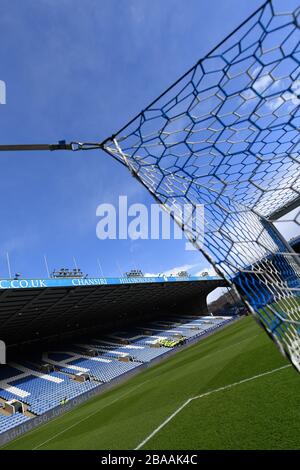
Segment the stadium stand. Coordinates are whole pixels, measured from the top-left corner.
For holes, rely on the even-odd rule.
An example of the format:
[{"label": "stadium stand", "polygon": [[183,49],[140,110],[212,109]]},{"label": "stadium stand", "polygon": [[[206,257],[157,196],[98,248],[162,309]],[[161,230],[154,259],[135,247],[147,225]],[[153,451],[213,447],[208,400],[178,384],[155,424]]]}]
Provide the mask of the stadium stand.
[{"label": "stadium stand", "polygon": [[[124,375],[146,363],[163,356],[182,338],[188,342],[219,327],[232,320],[232,316],[227,318],[180,316],[165,320],[148,322],[144,325],[107,335],[98,339],[88,339],[81,342],[66,345],[65,349],[53,350],[43,353],[32,353],[17,362],[11,362],[7,365],[0,368],[0,434],[5,432],[27,421],[33,417],[41,415],[93,389]],[[5,407],[5,403],[11,403],[15,400],[23,404],[23,413],[16,412],[8,416]],[[84,373],[84,379],[78,380],[79,375]]]},{"label": "stadium stand", "polygon": [[[123,354],[128,355],[133,358],[134,361],[143,362],[148,362],[162,355],[168,351],[164,347],[156,348],[150,348],[150,347],[133,344],[125,345],[124,344],[112,343],[104,341],[99,341],[100,348],[103,348],[104,354],[112,354],[110,353],[119,354]],[[96,342],[98,340],[93,340]]]},{"label": "stadium stand", "polygon": [[15,413],[14,415],[10,416],[6,416],[0,413],[0,427],[1,433],[5,432],[29,420],[30,418],[20,413]]},{"label": "stadium stand", "polygon": [[[23,423],[43,415],[44,417],[60,413],[66,403],[76,398],[83,400],[103,389],[111,383],[136,371],[169,353],[181,336],[187,341],[195,340],[200,331],[185,325],[190,321],[207,312],[206,297],[214,288],[227,286],[227,281],[216,276],[180,278],[182,277],[165,277],[131,279],[127,278],[51,279],[0,279],[0,324],[1,338],[6,344],[8,353],[8,364],[0,366],[0,435],[18,427],[24,429]],[[170,298],[174,299],[171,314],[178,317],[176,321],[170,318]],[[182,310],[195,316],[191,318],[181,314]]]},{"label": "stadium stand", "polygon": [[121,375],[129,371],[134,368],[139,366],[139,364],[133,362],[125,363],[99,358],[86,359],[82,359],[78,358],[70,362],[69,365],[74,365],[82,367],[89,371],[92,376],[96,379],[102,382],[108,382]]},{"label": "stadium stand", "polygon": [[172,312],[178,314],[183,311],[207,314],[207,308],[206,299],[208,294],[217,288],[226,286],[227,282],[218,276],[212,277],[199,277],[195,276],[187,279],[171,277],[129,279],[125,278],[53,279],[40,279],[0,280],[0,323],[1,339],[9,346],[18,346],[23,343],[38,342],[45,338],[56,339],[67,338],[72,334],[78,334],[82,336],[87,333],[89,337],[94,337],[97,327],[101,333],[126,328],[129,322],[136,325],[157,317],[163,318],[164,314],[170,307],[170,298],[175,299],[177,303],[172,306]]}]

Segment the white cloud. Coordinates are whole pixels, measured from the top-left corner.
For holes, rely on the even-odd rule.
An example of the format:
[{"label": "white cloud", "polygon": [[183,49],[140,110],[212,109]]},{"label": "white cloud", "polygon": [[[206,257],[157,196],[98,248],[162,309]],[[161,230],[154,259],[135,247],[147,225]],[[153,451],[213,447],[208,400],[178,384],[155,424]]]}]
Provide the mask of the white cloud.
[{"label": "white cloud", "polygon": [[189,271],[199,266],[199,264],[183,264],[185,265],[177,266],[176,266],[170,269],[165,270],[160,273],[145,273],[144,276],[147,277],[156,277],[160,275],[158,274],[162,274],[166,276],[176,275],[178,272],[183,271]]},{"label": "white cloud", "polygon": [[272,77],[268,74],[265,75],[256,79],[252,86],[254,90],[255,90],[259,93],[261,93],[265,91],[273,82],[273,81]]},{"label": "white cloud", "polygon": [[216,276],[217,274],[214,268],[212,266],[210,267],[205,268],[200,271],[197,272],[193,275],[198,276],[202,276],[204,272],[205,273],[208,273],[209,276]]}]

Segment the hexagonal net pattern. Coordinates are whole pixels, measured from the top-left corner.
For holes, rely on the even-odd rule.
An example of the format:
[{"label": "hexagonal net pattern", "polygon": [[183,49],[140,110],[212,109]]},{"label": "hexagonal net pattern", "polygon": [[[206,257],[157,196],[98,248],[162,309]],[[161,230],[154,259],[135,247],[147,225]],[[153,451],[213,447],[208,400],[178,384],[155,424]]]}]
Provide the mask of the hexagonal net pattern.
[{"label": "hexagonal net pattern", "polygon": [[[152,194],[181,226],[192,243],[205,255],[218,273],[230,280],[250,310],[296,367],[300,370],[300,276],[299,259],[272,223],[271,219],[297,207],[300,201],[300,161],[299,152],[300,98],[300,9],[296,2],[283,1],[268,1],[229,36],[127,125],[104,143],[106,151],[129,168],[131,172]],[[199,204],[204,205],[204,219],[199,221],[196,209]],[[183,217],[185,204],[193,207],[188,217]],[[200,223],[204,224],[204,240],[197,229]],[[292,217],[299,229],[299,218]]]}]

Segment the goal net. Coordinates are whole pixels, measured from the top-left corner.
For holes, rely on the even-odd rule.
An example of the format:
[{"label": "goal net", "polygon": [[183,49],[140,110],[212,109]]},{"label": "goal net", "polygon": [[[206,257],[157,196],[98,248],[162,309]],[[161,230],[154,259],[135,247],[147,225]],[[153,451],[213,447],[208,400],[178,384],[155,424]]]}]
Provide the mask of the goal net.
[{"label": "goal net", "polygon": [[[299,136],[300,114],[300,9],[295,1],[268,1],[239,27],[130,122],[105,143],[105,150],[128,168],[131,172],[152,194],[181,226],[193,245],[209,260],[218,274],[226,278],[239,294],[250,311],[300,372],[300,269],[299,258],[273,223],[289,213],[285,227],[288,232],[294,223],[294,234],[300,234],[300,177]],[[183,223],[182,214],[184,204],[190,204],[194,209]],[[204,221],[196,220],[198,204],[204,205]],[[204,223],[204,240],[194,228]]]}]

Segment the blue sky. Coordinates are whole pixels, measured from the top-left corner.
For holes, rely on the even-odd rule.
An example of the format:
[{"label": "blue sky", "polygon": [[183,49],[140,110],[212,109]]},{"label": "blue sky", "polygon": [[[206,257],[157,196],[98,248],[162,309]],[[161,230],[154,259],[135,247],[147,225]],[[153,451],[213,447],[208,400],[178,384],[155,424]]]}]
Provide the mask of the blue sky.
[{"label": "blue sky", "polygon": [[[7,104],[0,107],[1,130],[0,143],[53,143],[59,140],[100,141],[118,130],[259,6],[262,1],[232,0],[2,0],[0,22],[0,79],[7,83]],[[99,203],[116,203],[119,195],[128,195],[129,202],[151,204],[152,199],[141,185],[130,176],[128,170],[101,151],[77,152],[2,154],[0,158],[1,177],[0,192],[1,231],[0,236],[0,277],[7,277],[5,252],[9,252],[13,272],[20,272],[24,278],[46,276],[43,255],[47,255],[50,268],[73,267],[73,255],[82,269],[91,276],[99,276],[98,257],[105,275],[112,276],[136,266],[148,273],[171,271],[178,267],[188,267],[193,274],[206,268],[207,263],[198,252],[185,251],[185,241],[100,241],[96,236],[96,209]]]}]

